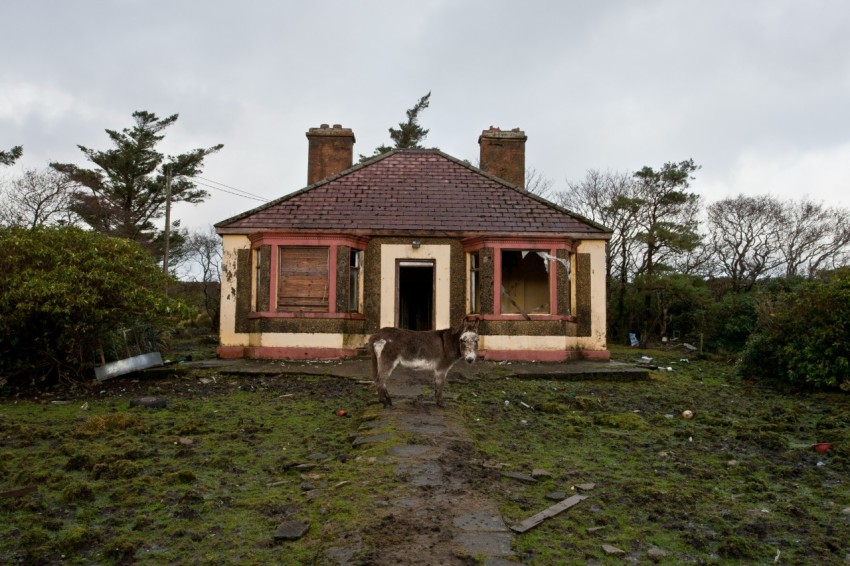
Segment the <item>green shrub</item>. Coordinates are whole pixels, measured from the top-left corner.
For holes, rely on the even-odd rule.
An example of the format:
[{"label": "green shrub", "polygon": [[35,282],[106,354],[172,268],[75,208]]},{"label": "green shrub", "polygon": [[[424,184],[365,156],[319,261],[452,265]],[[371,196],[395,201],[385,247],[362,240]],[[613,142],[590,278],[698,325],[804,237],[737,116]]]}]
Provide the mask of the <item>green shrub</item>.
[{"label": "green shrub", "polygon": [[838,388],[850,374],[850,275],[850,269],[845,268],[802,283],[795,288],[771,290],[760,295],[758,299],[759,316],[757,329],[748,342],[738,369],[744,377],[774,380],[815,388]]},{"label": "green shrub", "polygon": [[165,287],[170,280],[153,261],[148,253],[135,243],[72,227],[43,227],[29,230],[13,228],[0,228],[0,375],[14,385],[20,385],[86,377],[94,362],[93,353],[99,337],[111,331],[142,323],[159,325],[186,309],[183,304],[165,295]]}]

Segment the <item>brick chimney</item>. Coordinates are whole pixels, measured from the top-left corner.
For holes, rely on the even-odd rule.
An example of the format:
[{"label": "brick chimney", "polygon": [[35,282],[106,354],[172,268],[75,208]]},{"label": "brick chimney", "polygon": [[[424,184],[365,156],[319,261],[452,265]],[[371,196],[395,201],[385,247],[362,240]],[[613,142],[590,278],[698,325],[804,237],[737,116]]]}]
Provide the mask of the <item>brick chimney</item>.
[{"label": "brick chimney", "polygon": [[308,158],[308,186],[336,174],[352,166],[353,162],[353,146],[356,140],[351,128],[343,128],[340,124],[335,124],[331,127],[324,123],[318,128],[310,128],[306,134],[309,141]]},{"label": "brick chimney", "polygon": [[518,127],[508,131],[503,131],[492,126],[488,130],[484,130],[478,140],[480,147],[480,167],[483,171],[500,178],[521,188],[525,188],[525,143],[528,137]]}]

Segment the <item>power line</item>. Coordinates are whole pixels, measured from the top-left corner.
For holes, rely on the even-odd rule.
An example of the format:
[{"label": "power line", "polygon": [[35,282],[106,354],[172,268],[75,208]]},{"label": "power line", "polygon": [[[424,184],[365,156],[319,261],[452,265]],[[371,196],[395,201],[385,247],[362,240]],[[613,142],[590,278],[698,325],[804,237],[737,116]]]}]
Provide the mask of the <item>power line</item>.
[{"label": "power line", "polygon": [[199,185],[233,195],[245,198],[262,202],[269,202],[269,200],[262,197],[256,196],[249,196],[249,194],[242,194],[235,192],[230,191],[205,183],[199,181],[195,177],[192,182]]},{"label": "power line", "polygon": [[[227,185],[223,183],[202,177],[196,176],[195,179],[200,179],[232,190],[245,195],[251,197],[268,202],[269,199],[265,199],[264,197]],[[209,186],[208,184],[204,186]]]}]

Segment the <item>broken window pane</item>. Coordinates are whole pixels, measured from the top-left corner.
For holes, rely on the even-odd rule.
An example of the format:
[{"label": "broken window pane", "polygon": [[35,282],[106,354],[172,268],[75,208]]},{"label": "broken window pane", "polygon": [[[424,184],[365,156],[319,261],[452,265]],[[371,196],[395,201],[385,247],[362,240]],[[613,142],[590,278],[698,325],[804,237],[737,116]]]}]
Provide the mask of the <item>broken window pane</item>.
[{"label": "broken window pane", "polygon": [[501,284],[502,288],[501,313],[506,314],[550,314],[550,282],[548,262],[536,252],[540,251],[545,252],[547,250],[503,250],[501,257]]}]

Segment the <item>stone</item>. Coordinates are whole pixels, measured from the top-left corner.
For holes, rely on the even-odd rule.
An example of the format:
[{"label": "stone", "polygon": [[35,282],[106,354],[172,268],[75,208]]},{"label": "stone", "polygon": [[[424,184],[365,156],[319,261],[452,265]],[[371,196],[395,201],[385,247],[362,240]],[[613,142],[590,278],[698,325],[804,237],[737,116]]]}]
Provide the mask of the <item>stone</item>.
[{"label": "stone", "polygon": [[647,552],[647,557],[654,562],[657,563],[664,559],[667,555],[667,552],[661,549],[657,548],[650,548]]},{"label": "stone", "polygon": [[545,495],[546,499],[557,501],[560,501],[566,498],[567,496],[566,492],[560,491],[554,491],[548,493]]},{"label": "stone", "polygon": [[366,436],[357,436],[352,442],[352,447],[357,447],[362,445],[373,444],[384,442],[392,438],[392,435],[389,433],[383,433],[381,434],[372,435]]},{"label": "stone", "polygon": [[309,528],[309,524],[300,521],[296,521],[285,521],[278,526],[274,534],[274,539],[277,540],[292,541],[300,539],[305,535]]},{"label": "stone", "polygon": [[551,472],[548,471],[544,469],[535,468],[534,470],[533,468],[531,475],[535,478],[546,477],[550,477],[552,476]]},{"label": "stone", "polygon": [[626,552],[614,546],[607,544],[603,544],[602,549],[606,554],[611,555],[622,555]]},{"label": "stone", "polygon": [[193,444],[193,440],[190,438],[185,437],[181,437],[178,441],[180,445],[186,446],[190,446]]},{"label": "stone", "polygon": [[537,483],[536,479],[526,474],[519,472],[503,472],[502,476],[510,479],[514,479],[521,482],[526,483]]},{"label": "stone", "polygon": [[583,491],[588,491],[592,490],[596,487],[594,483],[582,483],[580,484],[576,484],[575,487],[580,490]]}]

